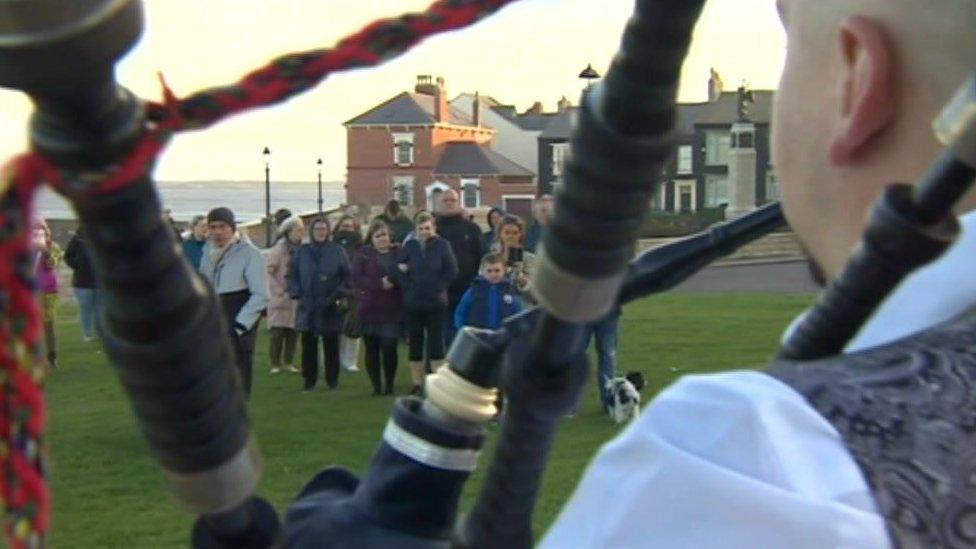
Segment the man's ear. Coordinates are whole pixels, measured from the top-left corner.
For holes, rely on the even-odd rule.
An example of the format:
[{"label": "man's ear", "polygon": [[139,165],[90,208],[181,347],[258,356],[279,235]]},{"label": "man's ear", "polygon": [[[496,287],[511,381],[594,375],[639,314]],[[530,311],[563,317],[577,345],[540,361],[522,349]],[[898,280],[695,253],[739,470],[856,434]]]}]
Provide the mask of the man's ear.
[{"label": "man's ear", "polygon": [[846,165],[863,153],[874,137],[893,120],[895,97],[893,87],[893,53],[883,28],[875,21],[862,16],[851,16],[841,23],[839,41],[844,70],[841,83],[841,120],[831,140],[829,149],[830,161],[835,165]]}]

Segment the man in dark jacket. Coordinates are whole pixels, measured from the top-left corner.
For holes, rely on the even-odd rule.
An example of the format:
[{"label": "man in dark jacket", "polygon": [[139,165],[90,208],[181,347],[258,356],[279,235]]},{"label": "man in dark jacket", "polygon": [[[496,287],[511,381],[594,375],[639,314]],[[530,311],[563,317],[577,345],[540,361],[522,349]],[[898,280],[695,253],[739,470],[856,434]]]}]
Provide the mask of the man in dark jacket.
[{"label": "man in dark jacket", "polygon": [[78,305],[79,322],[84,342],[91,342],[94,334],[100,333],[98,317],[98,291],[96,287],[92,264],[85,242],[84,230],[80,226],[68,243],[64,256],[64,261],[73,270],[72,279],[72,285]]},{"label": "man in dark jacket", "polygon": [[386,223],[391,233],[391,239],[394,244],[402,244],[406,238],[414,229],[414,225],[406,215],[404,215],[397,200],[390,200],[387,204],[383,214],[381,214],[375,218]]},{"label": "man in dark jacket", "polygon": [[553,197],[548,194],[544,194],[534,199],[532,206],[533,221],[526,231],[524,242],[524,249],[532,253],[537,253],[538,246],[541,241],[542,233],[543,228],[547,225],[552,215],[553,205]]},{"label": "man in dark jacket", "polygon": [[440,212],[437,219],[437,234],[448,241],[456,259],[458,270],[458,274],[448,287],[448,309],[444,321],[444,332],[445,344],[448,348],[453,341],[456,331],[454,327],[453,314],[464,293],[478,274],[481,260],[485,253],[483,237],[479,226],[464,216],[460,205],[458,193],[450,188],[440,195]]}]

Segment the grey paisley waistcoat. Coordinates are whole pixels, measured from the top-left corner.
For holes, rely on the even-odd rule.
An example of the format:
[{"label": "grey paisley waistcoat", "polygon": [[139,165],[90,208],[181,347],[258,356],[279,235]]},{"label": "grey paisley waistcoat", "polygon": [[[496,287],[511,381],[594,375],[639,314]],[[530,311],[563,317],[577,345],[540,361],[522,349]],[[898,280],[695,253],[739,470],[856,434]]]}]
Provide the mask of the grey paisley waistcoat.
[{"label": "grey paisley waistcoat", "polygon": [[792,387],[837,429],[864,475],[885,518],[890,537],[897,547],[955,548],[976,547],[976,310],[971,310],[957,319],[887,345],[860,352],[812,362],[773,362],[768,373]]}]

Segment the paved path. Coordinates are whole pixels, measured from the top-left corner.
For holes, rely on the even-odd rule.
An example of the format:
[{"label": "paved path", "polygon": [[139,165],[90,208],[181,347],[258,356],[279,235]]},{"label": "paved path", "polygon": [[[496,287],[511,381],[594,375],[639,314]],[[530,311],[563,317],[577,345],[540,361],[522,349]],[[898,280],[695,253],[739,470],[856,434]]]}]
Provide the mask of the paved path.
[{"label": "paved path", "polygon": [[791,261],[793,262],[738,265],[706,268],[695,275],[671,291],[683,293],[755,293],[800,294],[818,293],[819,289],[809,277],[806,261]]}]

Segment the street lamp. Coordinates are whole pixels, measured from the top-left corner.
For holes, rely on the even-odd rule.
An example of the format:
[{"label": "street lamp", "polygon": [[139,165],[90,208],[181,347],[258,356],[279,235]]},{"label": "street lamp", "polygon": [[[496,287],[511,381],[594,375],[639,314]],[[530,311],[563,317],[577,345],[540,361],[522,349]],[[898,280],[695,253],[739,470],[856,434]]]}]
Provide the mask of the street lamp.
[{"label": "street lamp", "polygon": [[318,175],[318,209],[319,213],[323,213],[323,201],[322,178],[322,165],[323,163],[321,158],[317,159]]},{"label": "street lamp", "polygon": [[270,157],[271,153],[268,147],[266,145],[262,153],[265,165],[265,197],[266,213],[264,223],[265,221],[266,233],[266,246],[270,247],[272,243],[272,234],[270,204]]},{"label": "street lamp", "polygon": [[586,86],[587,90],[592,85],[592,81],[600,78],[599,73],[593,68],[591,64],[588,64],[586,68],[583,69],[579,75],[579,78],[584,80],[587,82]]}]

